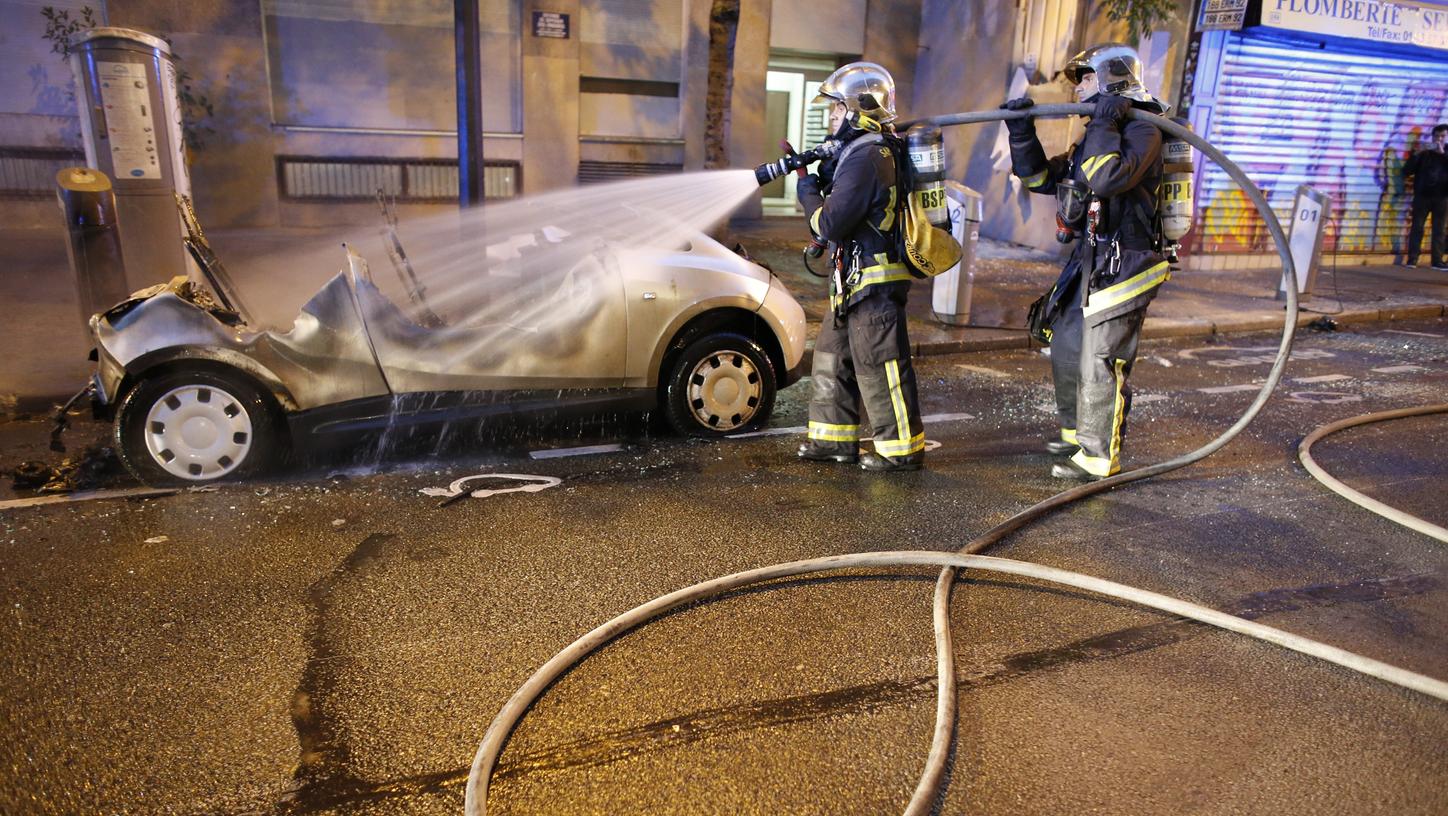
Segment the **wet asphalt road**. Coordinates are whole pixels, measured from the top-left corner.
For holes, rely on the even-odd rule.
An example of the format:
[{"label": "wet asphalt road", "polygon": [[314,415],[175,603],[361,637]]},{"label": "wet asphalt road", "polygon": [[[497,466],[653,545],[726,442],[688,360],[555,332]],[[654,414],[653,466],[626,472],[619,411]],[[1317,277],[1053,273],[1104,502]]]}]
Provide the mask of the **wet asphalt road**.
[{"label": "wet asphalt road", "polygon": [[[704,444],[651,435],[626,422],[623,451],[534,461],[526,451],[619,441],[592,428],[546,429],[495,447],[386,463],[383,473],[323,466],[266,481],[140,501],[105,501],[0,512],[0,655],[0,813],[460,814],[467,766],[494,712],[535,668],[593,625],[667,591],[730,572],[810,556],[888,549],[953,550],[1007,515],[1057,491],[1038,443],[1053,424],[1046,359],[1015,351],[918,360],[926,414],[970,414],[930,423],[928,470],[885,477],[793,460],[794,434]],[[952,614],[962,694],[945,813],[1442,813],[1448,810],[1448,705],[1266,644],[1119,603],[1000,576],[974,574],[957,586]],[[904,807],[924,759],[933,719],[932,570],[905,568],[790,581],[677,612],[608,646],[556,684],[522,722],[503,755],[490,804],[496,813],[889,813]],[[1080,503],[1015,535],[991,553],[1059,566],[1199,602],[1439,678],[1448,676],[1448,549],[1327,493],[1296,464],[1296,442],[1314,427],[1355,414],[1446,400],[1448,321],[1302,333],[1286,384],[1244,436],[1203,464]],[[1130,468],[1194,449],[1230,425],[1254,395],[1201,389],[1250,384],[1265,376],[1276,338],[1259,335],[1144,343],[1125,462]],[[1437,415],[1347,431],[1315,446],[1317,460],[1348,483],[1443,526],[1448,520],[1448,417]],[[558,487],[439,505],[419,491],[481,472],[558,477]],[[6,463],[44,438],[38,422],[0,425]],[[774,427],[803,425],[807,385],[782,392]]]}]

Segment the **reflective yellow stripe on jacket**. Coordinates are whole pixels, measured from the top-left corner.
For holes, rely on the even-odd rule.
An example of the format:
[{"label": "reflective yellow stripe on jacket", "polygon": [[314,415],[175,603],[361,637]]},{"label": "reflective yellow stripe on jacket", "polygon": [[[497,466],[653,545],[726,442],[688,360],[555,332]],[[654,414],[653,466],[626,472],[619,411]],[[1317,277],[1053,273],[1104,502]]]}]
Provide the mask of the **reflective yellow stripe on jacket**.
[{"label": "reflective yellow stripe on jacket", "polygon": [[1120,304],[1147,292],[1170,278],[1170,264],[1164,261],[1141,273],[1104,289],[1089,294],[1088,304],[1083,310],[1083,315],[1089,316]]},{"label": "reflective yellow stripe on jacket", "polygon": [[1048,171],[1044,170],[1035,174],[1025,178],[1023,180],[1028,189],[1033,189],[1042,186],[1048,181]]},{"label": "reflective yellow stripe on jacket", "polygon": [[1095,156],[1085,159],[1082,164],[1082,169],[1087,180],[1091,180],[1098,171],[1105,165],[1108,160],[1120,158],[1120,154],[1116,152],[1112,152],[1103,155]]},{"label": "reflective yellow stripe on jacket", "polygon": [[884,283],[907,282],[915,280],[903,262],[889,262],[884,254],[876,254],[877,264],[862,269],[857,280],[847,286],[847,290],[843,295],[836,293],[831,299],[832,307],[836,307],[870,286]]}]

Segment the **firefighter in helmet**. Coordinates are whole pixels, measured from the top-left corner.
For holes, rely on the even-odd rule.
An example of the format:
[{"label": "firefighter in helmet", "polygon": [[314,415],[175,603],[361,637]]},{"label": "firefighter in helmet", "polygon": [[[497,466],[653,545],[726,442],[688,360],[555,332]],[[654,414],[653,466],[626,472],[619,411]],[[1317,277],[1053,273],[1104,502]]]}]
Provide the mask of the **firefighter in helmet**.
[{"label": "firefighter in helmet", "polygon": [[[796,188],[814,237],[829,244],[834,271],[830,292],[832,314],[825,319],[814,350],[807,442],[798,449],[800,459],[858,464],[867,471],[917,470],[921,467],[925,442],[904,309],[912,277],[896,250],[898,189],[893,134],[895,84],[887,70],[873,63],[856,62],[839,68],[820,86],[820,99],[831,103],[831,130],[840,147],[814,174],[801,179]],[[874,451],[859,454],[861,401],[869,415]]]},{"label": "firefighter in helmet", "polygon": [[[1057,196],[1057,238],[1077,244],[1041,309],[1043,333],[1049,340],[1059,428],[1046,442],[1047,451],[1065,457],[1051,466],[1054,477],[1092,481],[1118,473],[1126,418],[1131,405],[1130,376],[1147,307],[1169,276],[1170,267],[1163,254],[1156,200],[1163,173],[1161,132],[1153,124],[1128,118],[1133,108],[1163,115],[1169,107],[1151,96],[1141,82],[1142,63],[1132,47],[1110,42],[1087,49],[1071,59],[1063,70],[1081,102],[1095,104],[1082,140],[1057,157],[1047,159],[1031,118],[1007,120],[1013,170],[1031,192]],[[1021,111],[1034,104],[1028,97],[1006,101],[1004,108]]]}]

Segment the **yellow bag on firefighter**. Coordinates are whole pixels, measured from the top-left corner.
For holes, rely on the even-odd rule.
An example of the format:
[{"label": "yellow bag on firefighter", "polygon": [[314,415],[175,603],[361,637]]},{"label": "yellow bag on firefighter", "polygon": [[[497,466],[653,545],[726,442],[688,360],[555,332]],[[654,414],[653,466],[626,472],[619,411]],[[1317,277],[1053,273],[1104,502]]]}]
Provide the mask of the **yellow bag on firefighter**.
[{"label": "yellow bag on firefighter", "polygon": [[901,234],[905,259],[912,274],[919,278],[932,278],[954,267],[962,258],[962,247],[950,232],[932,225],[928,219],[920,195],[936,193],[938,191],[923,191],[907,195],[908,205],[903,208]]}]

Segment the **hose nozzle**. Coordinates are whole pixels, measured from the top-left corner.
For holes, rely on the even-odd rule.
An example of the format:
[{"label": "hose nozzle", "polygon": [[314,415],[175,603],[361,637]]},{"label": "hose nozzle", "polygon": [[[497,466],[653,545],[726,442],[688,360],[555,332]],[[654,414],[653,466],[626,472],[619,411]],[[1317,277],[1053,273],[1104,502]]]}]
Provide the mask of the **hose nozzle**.
[{"label": "hose nozzle", "polygon": [[811,149],[800,153],[790,153],[775,161],[759,165],[754,171],[756,180],[761,187],[793,171],[802,170],[809,165],[833,155],[838,149],[840,142],[830,139]]}]

